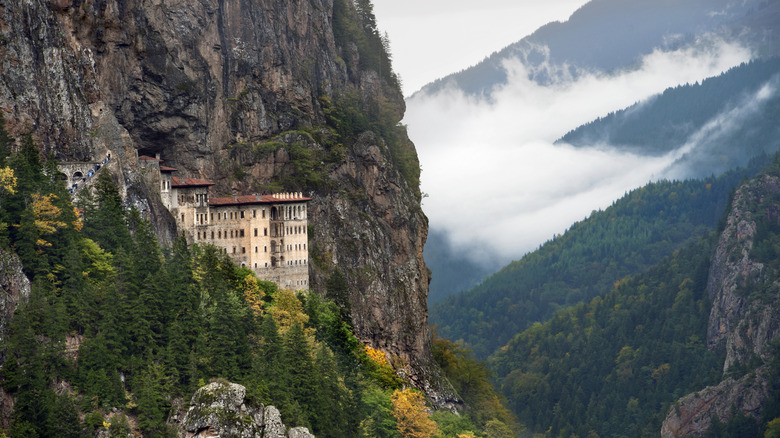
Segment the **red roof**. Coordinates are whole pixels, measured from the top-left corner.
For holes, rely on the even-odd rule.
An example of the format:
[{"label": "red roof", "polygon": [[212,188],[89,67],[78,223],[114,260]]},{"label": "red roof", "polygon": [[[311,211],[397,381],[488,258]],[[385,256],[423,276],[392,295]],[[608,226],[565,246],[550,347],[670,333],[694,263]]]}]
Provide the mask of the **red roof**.
[{"label": "red roof", "polygon": [[205,187],[210,186],[215,184],[209,181],[200,179],[192,178],[185,178],[171,177],[171,187]]},{"label": "red roof", "polygon": [[160,165],[160,171],[163,172],[173,172],[178,170],[175,168],[170,167],[162,165]]},{"label": "red roof", "polygon": [[243,205],[254,204],[270,204],[296,202],[307,202],[311,200],[311,198],[291,194],[288,198],[284,198],[278,195],[245,195],[233,197],[209,198],[209,206],[215,206]]}]

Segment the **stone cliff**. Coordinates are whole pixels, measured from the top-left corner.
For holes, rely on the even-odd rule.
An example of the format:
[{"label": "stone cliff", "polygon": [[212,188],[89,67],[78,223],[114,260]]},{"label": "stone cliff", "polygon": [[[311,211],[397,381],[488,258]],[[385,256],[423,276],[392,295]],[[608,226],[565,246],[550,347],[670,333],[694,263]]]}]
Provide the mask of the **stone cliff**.
[{"label": "stone cliff", "polygon": [[[159,153],[167,165],[179,169],[178,175],[213,180],[216,194],[258,193],[282,189],[301,191],[314,199],[311,205],[312,290],[324,295],[329,279],[340,272],[348,289],[343,304],[350,307],[355,332],[365,342],[390,354],[412,379],[442,404],[453,397],[439,382],[430,354],[426,300],[429,277],[421,252],[427,235],[427,220],[421,210],[416,154],[405,133],[396,126],[403,116],[404,104],[395,76],[365,47],[374,47],[354,32],[371,32],[371,14],[344,0],[0,0],[0,107],[12,136],[31,131],[44,152],[64,161],[92,160],[112,153],[112,169],[128,204],[139,208],[152,222],[162,243],[170,242],[177,230],[154,189],[145,184],[135,156]],[[381,125],[370,120],[381,116]],[[363,24],[344,25],[363,19]]]},{"label": "stone cliff", "polygon": [[772,357],[771,342],[780,338],[780,273],[775,265],[776,260],[768,259],[758,251],[754,251],[754,246],[767,239],[768,229],[776,228],[780,221],[780,177],[774,172],[758,177],[738,189],[735,194],[725,227],[721,234],[712,259],[707,286],[707,292],[712,302],[707,339],[709,349],[725,351],[724,378],[720,384],[686,396],[678,401],[663,423],[662,437],[705,435],[714,417],[724,423],[737,411],[754,418],[760,417],[764,403],[770,395],[770,381],[778,376],[771,375],[769,362],[778,359]]}]

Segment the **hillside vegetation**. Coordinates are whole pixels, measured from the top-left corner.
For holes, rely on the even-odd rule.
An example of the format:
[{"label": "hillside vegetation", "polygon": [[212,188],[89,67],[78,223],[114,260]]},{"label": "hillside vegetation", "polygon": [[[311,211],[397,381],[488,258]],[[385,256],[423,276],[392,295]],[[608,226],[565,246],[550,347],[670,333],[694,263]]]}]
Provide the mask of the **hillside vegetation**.
[{"label": "hillside vegetation", "polygon": [[490,360],[501,388],[521,422],[535,432],[550,431],[552,436],[588,436],[594,432],[600,436],[652,436],[657,434],[670,405],[681,395],[719,381],[723,358],[707,349],[705,340],[709,308],[705,292],[713,235],[709,235],[669,257],[646,273],[619,282],[612,292],[559,312],[547,322],[535,325],[515,337]]},{"label": "hillside vegetation", "polygon": [[473,289],[431,305],[430,319],[443,337],[465,343],[478,357],[485,358],[502,346],[513,336],[536,322],[550,318],[558,309],[589,300],[610,290],[615,282],[628,275],[645,271],[670,253],[714,230],[728,201],[729,193],[743,177],[756,172],[756,166],[746,170],[733,171],[718,177],[704,180],[668,181],[653,183],[629,193],[604,211],[593,212],[589,218],[573,225],[563,234],[543,244],[539,249],[508,265]]},{"label": "hillside vegetation", "polygon": [[[681,396],[722,382],[727,387],[735,379],[757,380],[758,368],[769,369],[765,395],[752,402],[750,414],[735,411],[738,401],[734,398],[711,396],[702,405],[719,403],[731,408],[727,421],[714,420],[705,437],[774,436],[780,412],[780,349],[772,334],[755,348],[767,353],[747,355],[725,371],[724,364],[728,348],[715,348],[708,329],[712,324],[712,301],[723,299],[713,291],[724,287],[718,283],[708,290],[713,270],[738,269],[746,262],[735,257],[721,258],[714,266],[714,248],[735,247],[719,235],[727,225],[723,222],[717,233],[708,233],[665,258],[646,272],[621,279],[608,293],[560,311],[546,322],[536,324],[516,335],[490,358],[490,364],[510,407],[529,431],[555,436],[657,436],[662,423]],[[736,294],[746,300],[730,306],[727,312],[733,312],[736,305],[744,315],[735,319],[732,324],[743,324],[742,319],[749,319],[751,323],[776,324],[776,315],[761,315],[748,309],[774,308],[777,296],[778,274],[775,256],[778,228],[776,219],[766,217],[768,212],[777,212],[777,186],[760,188],[760,201],[747,202],[748,211],[733,206],[729,209],[731,232],[755,218],[759,229],[752,238],[750,258],[766,262],[760,281],[738,280]],[[774,179],[780,174],[780,156],[770,168]],[[677,406],[678,412],[695,408]]]}]

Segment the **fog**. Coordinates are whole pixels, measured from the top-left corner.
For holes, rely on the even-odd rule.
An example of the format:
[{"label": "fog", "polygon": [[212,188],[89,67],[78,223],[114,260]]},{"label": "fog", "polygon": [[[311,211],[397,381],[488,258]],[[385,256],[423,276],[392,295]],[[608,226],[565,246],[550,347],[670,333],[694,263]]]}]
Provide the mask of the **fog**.
[{"label": "fog", "polygon": [[668,52],[657,51],[645,57],[633,69],[610,74],[583,74],[574,79],[564,74],[554,85],[542,86],[529,80],[525,66],[517,60],[505,63],[509,79],[507,85],[494,92],[489,102],[468,97],[451,88],[434,95],[417,95],[407,102],[406,124],[417,149],[422,167],[422,190],[428,195],[422,202],[432,228],[447,231],[456,249],[472,255],[476,261],[496,257],[503,263],[519,258],[597,209],[606,207],[629,190],[666,176],[681,151],[660,157],[649,157],[616,152],[607,145],[590,148],[577,148],[552,143],[571,129],[613,111],[624,108],[678,84],[691,83],[713,76],[750,59],[750,52],[738,45],[719,41],[703,41],[694,47]]}]

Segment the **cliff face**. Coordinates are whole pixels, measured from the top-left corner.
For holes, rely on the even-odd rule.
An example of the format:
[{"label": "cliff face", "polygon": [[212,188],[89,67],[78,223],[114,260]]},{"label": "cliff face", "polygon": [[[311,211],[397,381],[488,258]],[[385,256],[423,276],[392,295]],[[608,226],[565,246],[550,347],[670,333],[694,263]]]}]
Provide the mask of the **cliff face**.
[{"label": "cliff face", "polygon": [[768,362],[772,359],[769,342],[780,338],[780,276],[777,270],[760,257],[753,248],[767,235],[759,236],[760,223],[776,226],[780,217],[780,177],[771,174],[759,176],[736,191],[724,230],[720,236],[711,264],[707,288],[712,305],[709,321],[707,341],[710,349],[725,351],[724,374],[741,367],[754,369],[739,378],[725,378],[720,384],[686,396],[678,401],[663,423],[662,436],[701,436],[707,431],[714,417],[725,423],[736,410],[756,418],[760,416],[763,403],[769,395],[769,379],[776,378],[770,374]]},{"label": "cliff face", "polygon": [[[428,341],[426,300],[429,276],[421,252],[427,233],[427,220],[420,209],[419,187],[399,170],[396,158],[380,135],[369,133],[347,139],[335,136],[325,103],[345,95],[355,96],[359,105],[373,102],[396,123],[403,117],[404,103],[399,88],[363,64],[358,46],[349,40],[337,41],[334,22],[337,13],[359,16],[352,3],[329,0],[0,0],[0,106],[12,136],[31,130],[44,151],[64,161],[98,159],[112,153],[112,169],[129,204],[138,207],[153,223],[163,244],[175,235],[174,224],[154,190],[145,185],[135,155],[160,153],[166,165],[179,169],[178,175],[214,180],[217,194],[264,192],[280,188],[302,191],[313,198],[309,219],[313,226],[310,247],[317,249],[318,262],[311,265],[313,290],[324,295],[326,283],[336,269],[345,275],[355,330],[361,339],[400,358],[421,388],[436,382]],[[353,9],[336,11],[338,4]]]}]

